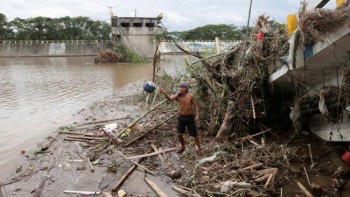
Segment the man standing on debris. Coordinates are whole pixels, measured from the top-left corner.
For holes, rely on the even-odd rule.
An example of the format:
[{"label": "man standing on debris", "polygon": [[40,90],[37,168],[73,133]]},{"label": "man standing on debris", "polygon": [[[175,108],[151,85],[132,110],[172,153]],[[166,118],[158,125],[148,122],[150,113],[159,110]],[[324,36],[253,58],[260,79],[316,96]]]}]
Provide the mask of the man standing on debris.
[{"label": "man standing on debris", "polygon": [[[187,127],[188,130],[190,135],[194,138],[195,143],[198,149],[197,150],[197,154],[198,156],[202,156],[202,151],[200,143],[198,133],[197,135],[196,123],[198,122],[199,118],[199,108],[192,94],[188,93],[189,89],[189,84],[184,82],[179,84],[179,92],[176,94],[171,96],[165,91],[163,87],[160,87],[160,90],[165,96],[169,101],[175,101],[175,99],[178,103],[179,113],[177,130],[178,132],[178,138],[181,144],[181,148],[179,149],[178,153],[182,153],[185,149],[185,141],[183,135]],[[193,112],[194,108],[196,112],[196,116],[194,118]]]}]

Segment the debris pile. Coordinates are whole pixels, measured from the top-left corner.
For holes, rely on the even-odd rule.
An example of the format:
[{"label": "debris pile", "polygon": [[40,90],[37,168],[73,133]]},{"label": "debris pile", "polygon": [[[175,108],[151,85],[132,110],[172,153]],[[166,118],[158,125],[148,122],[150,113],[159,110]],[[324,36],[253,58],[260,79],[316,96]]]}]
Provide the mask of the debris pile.
[{"label": "debris pile", "polygon": [[[229,136],[239,137],[255,130],[255,126],[259,126],[262,131],[264,127],[264,123],[269,116],[270,111],[268,102],[271,95],[268,79],[269,72],[273,70],[273,66],[282,61],[280,57],[285,55],[288,49],[287,41],[288,37],[284,29],[279,27],[269,20],[265,15],[259,17],[257,24],[254,32],[261,32],[264,36],[258,41],[254,33],[247,42],[247,51],[243,53],[243,43],[235,47],[227,53],[215,56],[207,60],[201,60],[206,70],[202,71],[202,66],[191,66],[194,76],[197,81],[197,91],[204,120],[211,132],[219,138],[223,137],[225,133]],[[200,55],[188,52],[178,46],[182,50],[201,59]],[[244,54],[245,58],[241,58]]]},{"label": "debris pile", "polygon": [[304,11],[300,12],[300,21],[299,23],[300,29],[304,36],[304,41],[308,40],[312,43],[316,43],[318,41],[323,41],[326,33],[332,32],[347,20],[350,18],[350,8],[349,6],[343,7],[339,9],[334,10],[328,9],[317,9],[310,11]]},{"label": "debris pile", "polygon": [[126,55],[121,53],[118,53],[109,49],[107,50],[98,52],[97,55],[97,57],[95,59],[95,63],[112,63],[127,62],[127,60],[128,60]]}]

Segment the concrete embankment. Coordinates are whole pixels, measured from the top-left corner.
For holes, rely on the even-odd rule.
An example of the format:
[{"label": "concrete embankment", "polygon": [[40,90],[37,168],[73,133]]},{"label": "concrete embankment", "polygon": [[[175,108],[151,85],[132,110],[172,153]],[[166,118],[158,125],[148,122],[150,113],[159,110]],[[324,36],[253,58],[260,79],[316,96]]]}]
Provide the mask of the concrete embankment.
[{"label": "concrete embankment", "polygon": [[63,43],[56,43],[34,42],[27,42],[8,42],[0,43],[0,57],[19,57],[48,56],[52,56],[56,57],[61,56],[92,56],[96,55],[99,50],[113,49],[113,44],[110,42],[94,42],[96,41],[88,42],[78,42],[74,41]]}]

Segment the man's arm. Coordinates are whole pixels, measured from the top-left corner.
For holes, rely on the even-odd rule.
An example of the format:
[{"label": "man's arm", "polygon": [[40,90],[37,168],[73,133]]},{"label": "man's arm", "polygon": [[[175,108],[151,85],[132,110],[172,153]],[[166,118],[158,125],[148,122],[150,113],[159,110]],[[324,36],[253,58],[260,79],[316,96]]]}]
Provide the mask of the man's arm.
[{"label": "man's arm", "polygon": [[199,120],[199,107],[196,102],[195,98],[192,96],[191,103],[192,101],[192,104],[196,111],[195,121],[198,122]]},{"label": "man's arm", "polygon": [[167,100],[172,101],[176,100],[177,96],[178,95],[170,95],[165,91],[163,87],[160,87],[160,92],[162,92],[165,96]]}]

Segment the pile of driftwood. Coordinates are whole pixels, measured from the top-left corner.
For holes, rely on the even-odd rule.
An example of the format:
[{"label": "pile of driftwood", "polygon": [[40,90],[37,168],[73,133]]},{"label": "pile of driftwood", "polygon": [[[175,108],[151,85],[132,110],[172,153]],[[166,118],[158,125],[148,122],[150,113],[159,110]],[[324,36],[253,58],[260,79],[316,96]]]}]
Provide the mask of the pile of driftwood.
[{"label": "pile of driftwood", "polygon": [[[220,138],[226,134],[229,136],[239,137],[255,130],[264,128],[265,121],[269,116],[270,111],[269,106],[270,88],[268,82],[269,71],[273,70],[273,66],[281,62],[280,57],[284,55],[288,51],[288,47],[287,43],[288,37],[284,29],[270,21],[269,18],[263,15],[258,18],[257,25],[246,43],[240,44],[230,50],[228,53],[222,54],[205,59],[198,54],[194,54],[186,51],[178,46],[182,50],[187,53],[200,58],[200,62],[203,63],[205,70],[200,66],[193,66],[189,67],[194,71],[194,77],[197,81],[197,90],[196,94],[199,95],[199,103],[201,107],[201,115],[204,128],[209,128],[210,132]],[[262,34],[263,37],[257,39],[257,34]],[[247,50],[243,52],[246,47]]]},{"label": "pile of driftwood", "polygon": [[104,51],[98,52],[97,57],[95,59],[95,63],[112,63],[127,62],[128,60],[126,55],[121,53],[117,53],[116,51],[113,51],[109,49]]},{"label": "pile of driftwood", "polygon": [[303,33],[305,42],[307,40],[313,43],[318,42],[316,41],[321,41],[325,38],[325,34],[333,31],[350,18],[350,7],[347,6],[342,8],[333,10],[329,9],[317,9],[310,11],[304,11],[300,12],[300,18],[299,25],[302,33]]}]

